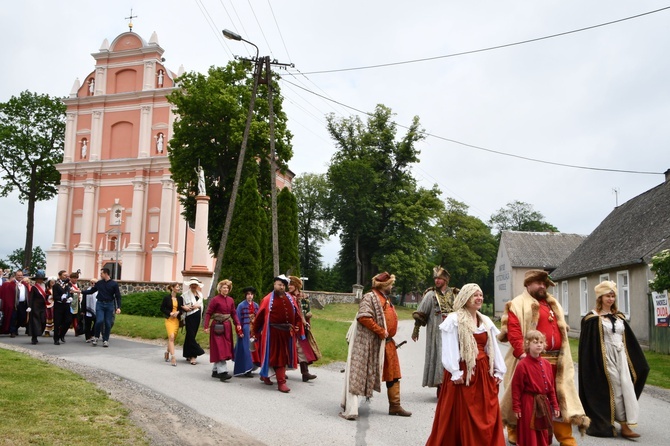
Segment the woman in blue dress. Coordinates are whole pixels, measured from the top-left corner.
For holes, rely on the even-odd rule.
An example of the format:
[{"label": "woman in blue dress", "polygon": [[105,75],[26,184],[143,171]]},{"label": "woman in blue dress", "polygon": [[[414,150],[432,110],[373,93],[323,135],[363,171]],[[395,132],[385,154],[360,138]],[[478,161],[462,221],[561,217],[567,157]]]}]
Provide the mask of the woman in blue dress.
[{"label": "woman in blue dress", "polygon": [[252,377],[252,371],[258,367],[260,363],[260,358],[257,350],[251,351],[250,338],[251,340],[250,328],[253,324],[255,316],[259,309],[259,305],[253,301],[256,291],[254,287],[247,287],[242,290],[245,295],[245,300],[240,303],[237,307],[237,314],[245,337],[237,338],[237,343],[235,347],[234,370],[234,376]]}]

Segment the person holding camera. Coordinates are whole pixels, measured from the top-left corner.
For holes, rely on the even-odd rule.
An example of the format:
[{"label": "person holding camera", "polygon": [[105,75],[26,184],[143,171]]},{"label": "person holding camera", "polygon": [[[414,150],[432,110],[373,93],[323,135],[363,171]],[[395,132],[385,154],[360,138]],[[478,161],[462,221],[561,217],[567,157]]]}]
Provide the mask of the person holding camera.
[{"label": "person holding camera", "polygon": [[55,283],[52,290],[54,303],[54,335],[53,337],[55,346],[61,343],[65,343],[64,337],[69,329],[71,322],[71,318],[70,305],[73,301],[72,288],[69,275],[64,269],[58,272],[58,279]]}]

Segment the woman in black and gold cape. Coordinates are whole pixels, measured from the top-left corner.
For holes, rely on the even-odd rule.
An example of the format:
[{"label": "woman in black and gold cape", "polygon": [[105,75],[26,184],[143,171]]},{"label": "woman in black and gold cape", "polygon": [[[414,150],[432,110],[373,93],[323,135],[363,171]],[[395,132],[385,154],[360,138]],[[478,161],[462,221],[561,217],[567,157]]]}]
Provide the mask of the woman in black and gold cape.
[{"label": "woman in black and gold cape", "polygon": [[[618,435],[614,424],[615,420],[620,423],[622,436],[628,438],[640,437],[628,427],[636,424],[639,411],[638,400],[643,389],[649,372],[649,367],[638,342],[623,313],[617,310],[615,300],[617,292],[615,282],[605,281],[595,287],[597,299],[596,308],[582,318],[578,362],[579,395],[586,414],[592,419],[586,434],[601,437],[613,437]],[[603,299],[609,301],[603,305]]]}]

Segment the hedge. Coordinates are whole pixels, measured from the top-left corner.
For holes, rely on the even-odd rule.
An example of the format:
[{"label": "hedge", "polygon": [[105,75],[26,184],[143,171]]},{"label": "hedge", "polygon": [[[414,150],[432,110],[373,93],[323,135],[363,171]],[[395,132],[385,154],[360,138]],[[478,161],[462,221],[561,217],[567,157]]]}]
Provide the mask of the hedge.
[{"label": "hedge", "polygon": [[122,297],[122,308],[124,314],[153,317],[164,317],[160,310],[160,307],[164,297],[169,295],[169,293],[161,291],[149,291],[151,292],[134,293],[126,295]]}]

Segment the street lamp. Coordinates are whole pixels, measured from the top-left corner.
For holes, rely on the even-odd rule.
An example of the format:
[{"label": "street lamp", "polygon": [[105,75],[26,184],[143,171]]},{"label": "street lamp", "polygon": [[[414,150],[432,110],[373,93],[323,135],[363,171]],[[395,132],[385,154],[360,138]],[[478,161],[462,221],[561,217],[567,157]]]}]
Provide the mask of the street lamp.
[{"label": "street lamp", "polygon": [[259,55],[259,48],[253,43],[243,38],[238,34],[232,31],[226,29],[222,30],[224,37],[225,37],[230,40],[241,41],[242,41],[251,45],[256,49],[256,56],[255,60],[257,60]]}]

